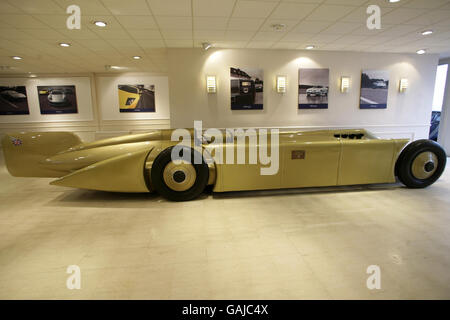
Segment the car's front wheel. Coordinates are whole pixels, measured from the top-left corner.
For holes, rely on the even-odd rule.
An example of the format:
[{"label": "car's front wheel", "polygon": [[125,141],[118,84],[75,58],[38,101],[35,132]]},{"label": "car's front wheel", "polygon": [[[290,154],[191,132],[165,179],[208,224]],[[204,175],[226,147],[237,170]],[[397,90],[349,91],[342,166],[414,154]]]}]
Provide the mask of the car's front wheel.
[{"label": "car's front wheel", "polygon": [[199,160],[201,157],[201,163],[197,165],[194,161],[196,151],[188,147],[181,148],[179,156],[189,161],[180,160],[173,162],[172,155],[173,146],[164,150],[157,156],[152,165],[151,174],[151,185],[159,194],[168,199],[174,201],[186,201],[191,200],[199,196],[204,190],[208,182],[209,176],[209,171],[208,166],[201,155],[198,155]]},{"label": "car's front wheel", "polygon": [[396,173],[400,181],[408,187],[413,188],[424,188],[434,183],[441,175],[445,168],[446,162],[446,154],[442,147],[437,143],[430,140],[424,139],[412,142],[403,150],[398,159],[396,165]]}]

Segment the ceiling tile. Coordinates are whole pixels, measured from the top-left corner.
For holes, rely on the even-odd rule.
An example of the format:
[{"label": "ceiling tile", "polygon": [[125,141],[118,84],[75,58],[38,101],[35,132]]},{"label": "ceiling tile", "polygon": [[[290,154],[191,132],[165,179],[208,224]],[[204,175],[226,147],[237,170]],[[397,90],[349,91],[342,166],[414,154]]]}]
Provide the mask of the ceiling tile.
[{"label": "ceiling tile", "polygon": [[191,5],[191,0],[147,0],[153,15],[166,16],[191,16],[192,12]]},{"label": "ceiling tile", "polygon": [[117,15],[150,15],[151,13],[145,0],[102,0],[102,3],[110,10],[112,14]]},{"label": "ceiling tile", "polygon": [[420,26],[414,25],[396,25],[389,28],[380,35],[383,36],[388,36],[393,38],[397,38],[410,33],[415,32],[419,33],[422,29]]},{"label": "ceiling tile", "polygon": [[38,39],[53,39],[55,43],[55,44],[66,39],[66,37],[60,33],[50,28],[46,28],[48,29],[21,29],[25,32],[33,36],[33,38]]},{"label": "ceiling tile", "polygon": [[295,33],[291,32],[284,36],[281,41],[296,41],[300,42],[302,41],[306,41],[310,39],[314,36],[314,34],[306,33]]},{"label": "ceiling tile", "polygon": [[433,10],[425,13],[421,15],[407,21],[408,24],[424,25],[428,25],[440,22],[440,21],[444,21],[449,22],[450,20],[450,10]]},{"label": "ceiling tile", "polygon": [[324,21],[336,21],[342,18],[353,11],[357,9],[357,7],[351,6],[326,5],[322,5],[316,9],[306,18],[307,20]]},{"label": "ceiling tile", "polygon": [[257,32],[253,38],[252,40],[257,41],[276,41],[281,39],[284,35],[284,33],[275,31],[269,31],[265,32]]},{"label": "ceiling tile", "polygon": [[230,16],[236,1],[234,0],[193,0],[193,12],[194,16],[215,17],[228,17]]},{"label": "ceiling tile", "polygon": [[[352,11],[347,15],[343,17],[341,21],[344,22],[353,22],[362,24],[366,25],[367,19],[370,16],[366,13],[367,7],[365,6],[361,7],[359,7]],[[381,7],[381,17],[382,17],[386,16],[385,15],[393,10],[393,8],[389,7]],[[382,22],[381,20],[382,26],[384,22],[383,18],[382,18]],[[388,1],[382,0],[384,1],[384,3]]]},{"label": "ceiling tile", "polygon": [[201,29],[206,30],[204,29],[219,30],[223,30],[227,29],[228,22],[228,18],[218,17],[194,17],[193,20],[194,25],[194,29]]},{"label": "ceiling tile", "polygon": [[129,39],[130,37],[128,33],[122,28],[113,28],[109,29],[102,29],[94,30],[95,33],[100,37],[104,39]]},{"label": "ceiling tile", "polygon": [[[325,0],[324,2],[325,4],[342,5],[361,6],[367,3],[367,0]],[[306,0],[305,2],[307,2]]]},{"label": "ceiling tile", "polygon": [[25,12],[20,9],[12,5],[6,1],[0,1],[0,12],[3,14],[16,13],[20,13],[18,14]]},{"label": "ceiling tile", "polygon": [[409,2],[405,3],[402,7],[410,8],[423,9],[434,9],[442,6],[448,3],[448,0],[410,0]]},{"label": "ceiling tile", "polygon": [[319,33],[310,38],[309,40],[312,44],[317,43],[325,43],[332,42],[342,37],[342,35],[338,35],[334,34],[335,35],[323,33]]},{"label": "ceiling tile", "polygon": [[225,31],[223,30],[194,30],[194,39],[203,39],[207,41],[221,40],[225,40]]},{"label": "ceiling tile", "polygon": [[190,17],[175,17],[161,16],[157,16],[156,19],[158,24],[161,29],[192,29],[192,18]]},{"label": "ceiling tile", "polygon": [[317,6],[316,4],[288,3],[282,3],[278,5],[278,6],[272,14],[270,18],[281,18],[294,19],[301,20],[313,11]]},{"label": "ceiling tile", "polygon": [[287,32],[291,30],[298,24],[298,20],[286,19],[276,19],[268,18],[264,23],[260,31],[274,31],[273,25],[281,24],[286,26],[282,29],[277,32]]},{"label": "ceiling tile", "polygon": [[[52,0],[55,2],[60,5],[63,9],[65,9],[69,6],[75,4],[79,6],[80,6],[82,15],[108,15],[112,13],[98,0]],[[38,1],[40,0],[36,0],[34,1]]]},{"label": "ceiling tile", "polygon": [[335,40],[333,43],[344,45],[349,45],[353,44],[358,43],[366,39],[366,37],[364,36],[346,35]]},{"label": "ceiling tile", "polygon": [[122,49],[127,48],[136,49],[139,47],[137,42],[131,39],[120,39],[118,40],[114,40],[106,41],[113,47],[118,49]]},{"label": "ceiling tile", "polygon": [[[122,27],[118,20],[113,16],[96,16],[82,15],[81,18],[81,24],[82,28],[86,27],[91,29],[95,31],[96,30],[106,30],[118,28],[122,28]],[[107,23],[107,27],[99,27],[95,25],[94,24],[95,21],[102,21]]]},{"label": "ceiling tile", "polygon": [[247,42],[245,41],[222,41],[214,43],[216,44],[213,45],[218,48],[245,48],[245,47],[247,44]]},{"label": "ceiling tile", "polygon": [[272,48],[277,49],[296,49],[298,46],[299,45],[298,42],[290,42],[285,41],[281,42],[278,42],[274,44]]},{"label": "ceiling tile", "polygon": [[366,28],[366,26],[358,23],[342,22],[337,22],[329,26],[325,31],[326,33],[333,34],[348,34],[357,29]]},{"label": "ceiling tile", "polygon": [[65,8],[63,8],[51,0],[14,0],[10,2],[15,6],[18,7],[27,13],[34,14],[65,14]]},{"label": "ceiling tile", "polygon": [[412,19],[422,14],[424,12],[423,11],[419,9],[401,8],[397,8],[386,14],[382,16],[382,23],[391,24],[400,24]]},{"label": "ceiling tile", "polygon": [[330,26],[333,22],[323,21],[312,21],[306,20],[301,22],[291,31],[295,32],[306,33],[318,33]]},{"label": "ceiling tile", "polygon": [[58,29],[57,31],[62,34],[66,37],[70,39],[82,40],[85,39],[99,39],[98,35],[94,33],[94,32],[87,28],[83,28],[78,30],[76,29],[71,30],[67,29]]},{"label": "ceiling tile", "polygon": [[275,43],[272,41],[251,41],[251,42],[247,44],[247,48],[262,48],[260,49],[270,48]]},{"label": "ceiling tile", "polygon": [[160,33],[159,29],[127,29],[127,32],[135,39],[161,39],[162,37],[161,33]]},{"label": "ceiling tile", "polygon": [[255,31],[260,28],[264,21],[264,19],[259,18],[255,19],[239,18],[232,18],[229,20],[228,29],[231,30],[251,31]]},{"label": "ceiling tile", "polygon": [[166,40],[166,43],[167,47],[184,48],[194,47],[193,46],[193,41],[191,40]]},{"label": "ceiling tile", "polygon": [[171,39],[184,40],[188,40],[193,38],[192,30],[190,29],[161,29],[161,33],[164,39]]},{"label": "ceiling tile", "polygon": [[[44,24],[53,28],[58,29],[67,29],[67,28],[66,24],[68,15],[34,15],[33,17],[35,18]],[[83,27],[83,24],[81,24],[81,27]]]},{"label": "ceiling tile", "polygon": [[269,15],[278,3],[276,2],[253,1],[239,0],[236,4],[234,11],[232,16],[238,18],[265,18],[269,16]]},{"label": "ceiling tile", "polygon": [[154,48],[158,48],[165,47],[165,44],[163,40],[149,39],[140,39],[135,41],[146,51],[144,52],[149,52],[145,49]]},{"label": "ceiling tile", "polygon": [[350,32],[348,33],[355,35],[363,35],[370,36],[374,35],[379,34],[391,28],[392,26],[393,25],[382,24],[380,29],[374,29],[372,30],[367,28],[365,24],[358,28],[357,28]]},{"label": "ceiling tile", "polygon": [[152,16],[132,16],[122,15],[120,16],[116,16],[117,19],[122,26],[127,29],[130,28],[157,28],[156,22],[155,21]]},{"label": "ceiling tile", "polygon": [[239,41],[249,41],[255,35],[255,31],[238,31],[228,30],[225,35],[226,40]]},{"label": "ceiling tile", "polygon": [[[21,30],[14,28],[1,28],[0,31],[0,38],[5,39],[15,40],[16,39],[33,39],[33,36],[30,34],[26,32],[23,31],[25,30]],[[33,30],[37,30],[39,29],[35,29]]]},{"label": "ceiling tile", "polygon": [[18,28],[48,28],[48,26],[36,19],[29,15],[7,15],[1,14],[0,17],[0,21],[11,26]]}]

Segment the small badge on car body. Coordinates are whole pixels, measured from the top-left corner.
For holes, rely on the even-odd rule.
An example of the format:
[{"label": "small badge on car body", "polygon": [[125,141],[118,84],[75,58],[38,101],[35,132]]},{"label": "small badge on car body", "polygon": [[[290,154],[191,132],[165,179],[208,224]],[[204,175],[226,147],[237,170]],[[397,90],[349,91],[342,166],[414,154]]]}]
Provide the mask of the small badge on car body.
[{"label": "small badge on car body", "polygon": [[291,159],[305,159],[305,150],[293,150],[291,155]]},{"label": "small badge on car body", "polygon": [[21,146],[22,144],[22,140],[17,138],[11,138],[12,144],[15,146]]}]

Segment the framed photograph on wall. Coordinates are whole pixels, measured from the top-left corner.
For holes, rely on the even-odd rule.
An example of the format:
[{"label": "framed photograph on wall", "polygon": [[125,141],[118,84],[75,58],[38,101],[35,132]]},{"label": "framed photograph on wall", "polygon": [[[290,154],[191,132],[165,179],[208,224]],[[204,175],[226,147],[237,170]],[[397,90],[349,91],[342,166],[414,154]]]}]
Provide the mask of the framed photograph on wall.
[{"label": "framed photograph on wall", "polygon": [[26,86],[0,86],[0,115],[22,115],[29,114],[29,109],[26,90]]},{"label": "framed photograph on wall", "polygon": [[40,110],[41,114],[73,114],[78,113],[77,101],[76,94],[76,89],[74,85],[53,85],[49,86],[37,86],[39,102]]},{"label": "framed photograph on wall", "polygon": [[155,103],[155,85],[133,84],[119,84],[118,87],[119,104],[120,112],[156,112]]},{"label": "framed photograph on wall", "polygon": [[261,69],[250,68],[242,69],[231,67],[230,70],[231,100],[231,110],[263,110],[263,70]]},{"label": "framed photograph on wall", "polygon": [[321,68],[300,68],[298,72],[298,102],[299,100],[298,109],[328,109],[329,74],[329,69]]},{"label": "framed photograph on wall", "polygon": [[360,104],[360,109],[387,109],[387,103],[389,83],[389,75],[388,71],[382,70],[362,70],[361,81]]}]

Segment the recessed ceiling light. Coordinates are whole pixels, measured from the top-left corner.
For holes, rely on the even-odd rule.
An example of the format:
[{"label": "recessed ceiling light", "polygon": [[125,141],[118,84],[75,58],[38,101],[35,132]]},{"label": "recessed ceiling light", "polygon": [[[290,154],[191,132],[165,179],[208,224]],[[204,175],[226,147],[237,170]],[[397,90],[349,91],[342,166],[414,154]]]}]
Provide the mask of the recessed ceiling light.
[{"label": "recessed ceiling light", "polygon": [[433,31],[431,30],[426,30],[422,32],[422,35],[429,35],[433,33]]},{"label": "recessed ceiling light", "polygon": [[305,49],[310,50],[314,49],[316,47],[313,45],[308,45],[308,47],[307,45]]},{"label": "recessed ceiling light", "polygon": [[400,2],[400,0],[388,0],[388,2],[393,3]]},{"label": "recessed ceiling light", "polygon": [[12,56],[11,58],[15,60],[22,60],[22,57],[18,56]]},{"label": "recessed ceiling light", "polygon": [[425,49],[421,49],[415,52],[420,55],[427,53],[426,52],[426,50]]},{"label": "recessed ceiling light", "polygon": [[72,45],[69,43],[59,43],[59,46],[64,47],[69,47]]},{"label": "recessed ceiling light", "polygon": [[141,56],[133,56],[133,59],[138,60],[142,58]]},{"label": "recessed ceiling light", "polygon": [[106,27],[107,25],[107,23],[103,21],[95,21],[94,24],[99,27]]}]

